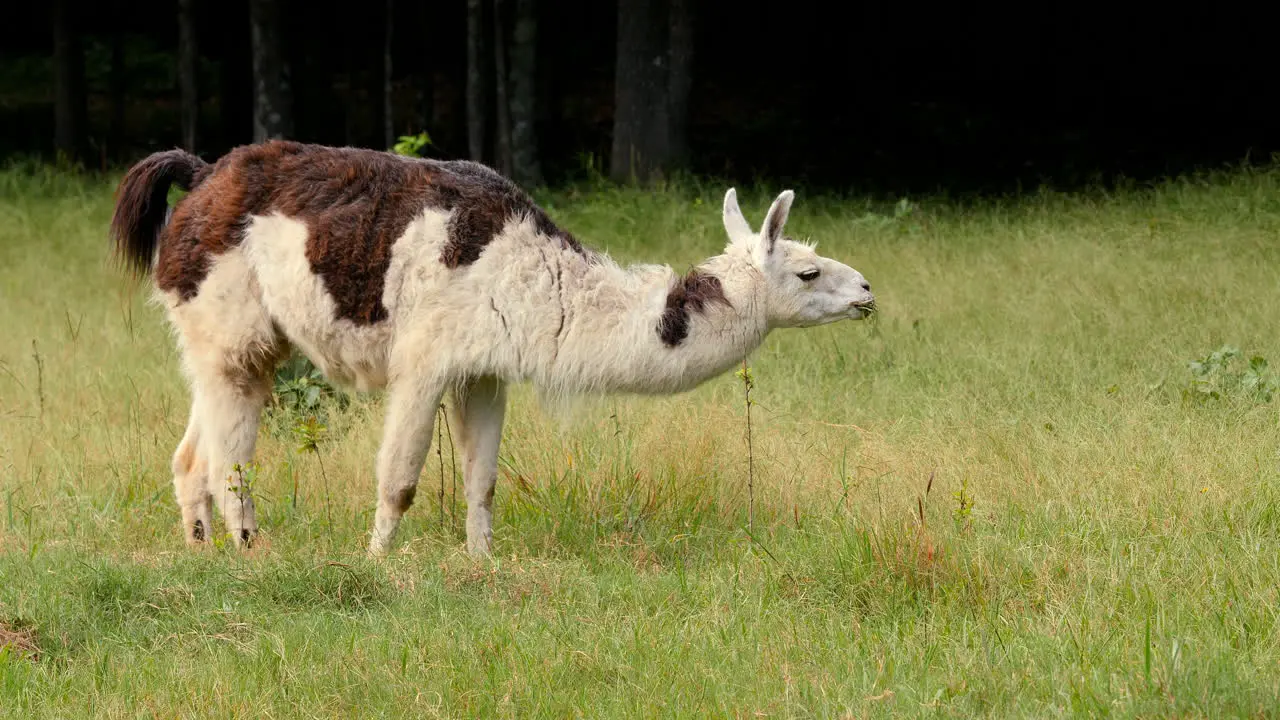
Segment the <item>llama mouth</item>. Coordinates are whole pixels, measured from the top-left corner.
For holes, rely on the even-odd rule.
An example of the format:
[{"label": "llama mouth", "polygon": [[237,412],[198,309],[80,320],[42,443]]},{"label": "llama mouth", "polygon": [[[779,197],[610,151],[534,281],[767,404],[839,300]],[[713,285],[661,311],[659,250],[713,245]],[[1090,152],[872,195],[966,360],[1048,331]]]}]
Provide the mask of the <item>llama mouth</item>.
[{"label": "llama mouth", "polygon": [[850,308],[858,314],[854,317],[862,317],[869,316],[877,312],[876,302],[873,300],[862,303],[853,303]]}]

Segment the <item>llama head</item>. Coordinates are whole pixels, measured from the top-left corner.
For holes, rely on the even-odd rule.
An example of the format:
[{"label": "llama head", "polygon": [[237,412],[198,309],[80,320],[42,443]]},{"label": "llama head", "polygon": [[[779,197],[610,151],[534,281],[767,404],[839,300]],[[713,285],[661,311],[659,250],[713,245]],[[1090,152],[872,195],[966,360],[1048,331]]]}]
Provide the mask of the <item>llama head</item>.
[{"label": "llama head", "polygon": [[802,327],[819,325],[846,319],[861,319],[875,310],[875,301],[867,281],[860,272],[835,260],[817,255],[813,246],[784,237],[783,229],[795,195],[789,190],[782,192],[774,201],[759,232],[753,231],[739,208],[734,188],[726,192],[723,208],[723,221],[730,240],[725,253],[749,262],[763,277],[769,327]]}]

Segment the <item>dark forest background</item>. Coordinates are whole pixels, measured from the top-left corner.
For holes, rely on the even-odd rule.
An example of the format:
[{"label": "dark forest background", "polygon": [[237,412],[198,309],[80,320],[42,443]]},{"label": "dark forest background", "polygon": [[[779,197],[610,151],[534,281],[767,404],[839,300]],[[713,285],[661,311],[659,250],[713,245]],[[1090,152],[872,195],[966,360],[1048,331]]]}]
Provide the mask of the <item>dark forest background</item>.
[{"label": "dark forest background", "polygon": [[620,179],[652,180],[680,170],[747,181],[757,178],[835,189],[892,193],[1000,191],[1050,184],[1061,188],[1122,177],[1143,180],[1246,160],[1267,160],[1280,146],[1280,122],[1272,109],[1277,64],[1273,30],[1268,19],[1228,6],[1144,10],[1063,5],[992,8],[800,1],[763,4],[714,0],[380,0],[330,4],[292,0],[56,0],[37,2],[6,3],[0,25],[0,157],[61,157],[93,169],[116,167],[156,150],[185,145],[207,158],[267,136],[387,149],[400,135],[429,132],[431,157],[480,159],[528,184],[559,184],[593,169]]}]

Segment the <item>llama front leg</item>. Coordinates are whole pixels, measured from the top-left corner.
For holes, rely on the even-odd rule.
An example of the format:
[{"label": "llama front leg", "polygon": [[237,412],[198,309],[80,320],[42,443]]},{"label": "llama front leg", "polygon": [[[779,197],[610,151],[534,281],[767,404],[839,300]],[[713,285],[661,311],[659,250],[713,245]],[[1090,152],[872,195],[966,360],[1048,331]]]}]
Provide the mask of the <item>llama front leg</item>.
[{"label": "llama front leg", "polygon": [[472,555],[483,556],[490,554],[492,544],[492,502],[497,473],[498,455],[505,412],[506,398],[505,384],[494,378],[485,378],[471,382],[455,395],[455,415],[459,429],[464,461],[464,479],[467,504],[467,549]]},{"label": "llama front leg", "polygon": [[431,384],[425,387],[419,383],[404,382],[393,385],[388,395],[388,410],[384,422],[383,437],[377,460],[378,502],[369,551],[374,556],[385,555],[389,550],[404,512],[410,507],[415,497],[420,474],[430,445],[436,412],[443,394],[442,386]]}]

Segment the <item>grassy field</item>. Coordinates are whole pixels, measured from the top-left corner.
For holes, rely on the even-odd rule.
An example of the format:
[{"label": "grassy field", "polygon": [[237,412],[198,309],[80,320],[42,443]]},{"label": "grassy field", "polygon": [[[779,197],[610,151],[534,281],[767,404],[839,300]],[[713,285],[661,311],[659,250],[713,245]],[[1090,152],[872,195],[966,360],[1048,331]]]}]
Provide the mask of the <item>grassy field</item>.
[{"label": "grassy field", "polygon": [[[547,413],[525,388],[514,393],[504,440],[492,563],[466,558],[448,441],[430,460],[395,554],[378,564],[361,556],[372,517],[381,397],[356,397],[345,410],[323,402],[327,428],[315,453],[301,450],[285,405],[262,428],[255,487],[264,539],[252,552],[184,549],[167,466],[184,427],[187,398],[162,316],[107,263],[111,184],[46,173],[0,172],[0,714],[9,717],[459,717],[1280,716],[1280,399],[1265,401],[1277,377],[1254,356],[1280,363],[1280,170],[1226,174],[1127,192],[1036,196],[1009,203],[891,205],[799,194],[788,228],[863,271],[878,292],[878,321],[775,333],[753,358],[754,530],[749,532],[743,385],[731,373],[681,397],[593,399],[570,413]],[[618,259],[669,262],[679,269],[723,247],[718,186],[649,194],[592,189],[540,198],[561,224]],[[743,193],[743,207],[758,224],[775,187]]]}]

